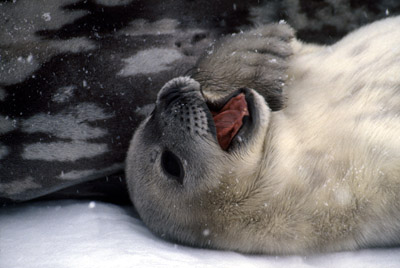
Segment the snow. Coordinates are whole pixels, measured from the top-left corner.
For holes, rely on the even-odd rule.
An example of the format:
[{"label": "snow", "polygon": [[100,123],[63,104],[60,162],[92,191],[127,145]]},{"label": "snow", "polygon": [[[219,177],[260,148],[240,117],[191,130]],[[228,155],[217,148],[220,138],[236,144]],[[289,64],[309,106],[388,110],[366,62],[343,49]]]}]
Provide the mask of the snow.
[{"label": "snow", "polygon": [[75,201],[71,200],[30,203],[17,206],[4,207],[0,209],[0,267],[27,268],[39,267],[43,268],[90,267],[191,267],[264,267],[307,268],[311,267],[336,268],[342,268],[400,267],[400,248],[369,249],[352,252],[344,252],[311,256],[274,256],[248,255],[232,252],[192,248],[167,242],[151,234],[141,221],[137,219],[129,207],[122,207],[110,204],[92,201]]}]

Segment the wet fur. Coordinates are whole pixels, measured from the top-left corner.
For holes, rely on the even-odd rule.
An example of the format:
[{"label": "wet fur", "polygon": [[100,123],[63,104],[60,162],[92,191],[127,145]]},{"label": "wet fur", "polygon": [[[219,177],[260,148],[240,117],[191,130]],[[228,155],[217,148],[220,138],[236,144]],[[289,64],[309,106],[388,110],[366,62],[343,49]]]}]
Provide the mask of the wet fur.
[{"label": "wet fur", "polygon": [[[332,46],[307,45],[288,37],[292,51],[281,69],[288,77],[281,83],[286,106],[279,106],[273,113],[260,96],[253,91],[256,107],[260,111],[255,132],[246,140],[228,152],[222,151],[206,129],[202,135],[184,132],[185,124],[179,124],[158,109],[139,127],[132,141],[127,160],[127,179],[132,200],[144,221],[152,231],[165,238],[191,245],[256,253],[279,254],[300,254],[355,249],[363,247],[400,245],[400,16],[380,21],[359,29]],[[165,147],[174,148],[176,154],[186,162],[183,186],[167,177],[160,166],[160,156]],[[223,95],[223,91],[213,91],[206,82],[208,78],[218,88],[218,78],[229,88],[229,72],[248,68],[232,61],[225,67],[221,62],[217,71],[224,73],[216,78],[197,75],[207,99],[215,102]],[[190,91],[194,99],[201,98],[198,83],[188,78],[179,78],[166,85],[167,89],[173,87],[180,89],[183,95]],[[250,75],[238,80],[236,75],[231,83],[257,88]],[[211,59],[199,64],[205,70],[212,63]],[[239,49],[255,44],[243,42]],[[268,97],[268,88],[260,93]],[[201,104],[193,111],[202,112]]]}]

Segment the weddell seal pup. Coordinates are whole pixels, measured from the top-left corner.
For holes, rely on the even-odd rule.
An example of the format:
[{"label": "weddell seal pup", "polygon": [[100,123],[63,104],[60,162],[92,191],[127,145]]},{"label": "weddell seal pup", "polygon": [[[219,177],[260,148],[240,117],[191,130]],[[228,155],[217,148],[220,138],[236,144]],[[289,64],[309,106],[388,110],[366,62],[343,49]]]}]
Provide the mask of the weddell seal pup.
[{"label": "weddell seal pup", "polygon": [[[307,45],[293,38],[291,28],[284,24],[268,25],[225,39],[199,62],[197,71],[191,77],[179,77],[167,83],[159,92],[154,111],[143,122],[133,136],[126,162],[127,181],[132,201],[144,222],[153,232],[166,239],[194,246],[231,250],[248,253],[285,254],[300,254],[357,249],[363,247],[400,245],[400,16],[379,21],[359,29],[332,46]],[[279,98],[281,88],[283,96],[283,106]]]}]

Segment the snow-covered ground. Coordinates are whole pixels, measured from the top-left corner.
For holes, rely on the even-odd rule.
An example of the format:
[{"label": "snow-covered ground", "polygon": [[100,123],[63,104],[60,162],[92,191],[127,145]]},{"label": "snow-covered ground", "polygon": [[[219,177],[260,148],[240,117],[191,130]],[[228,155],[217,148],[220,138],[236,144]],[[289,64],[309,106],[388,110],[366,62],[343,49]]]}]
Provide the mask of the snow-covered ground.
[{"label": "snow-covered ground", "polygon": [[99,202],[69,201],[50,201],[23,205],[15,207],[4,207],[0,209],[0,268],[25,268],[38,267],[42,268],[87,267],[106,268],[131,267],[259,267],[283,267],[287,268],[320,267],[350,268],[389,267],[400,267],[400,248],[380,249],[370,249],[353,252],[345,252],[312,256],[290,256],[286,257],[245,255],[233,252],[229,252],[191,248],[166,242],[152,235],[140,220],[136,219],[130,209]]}]

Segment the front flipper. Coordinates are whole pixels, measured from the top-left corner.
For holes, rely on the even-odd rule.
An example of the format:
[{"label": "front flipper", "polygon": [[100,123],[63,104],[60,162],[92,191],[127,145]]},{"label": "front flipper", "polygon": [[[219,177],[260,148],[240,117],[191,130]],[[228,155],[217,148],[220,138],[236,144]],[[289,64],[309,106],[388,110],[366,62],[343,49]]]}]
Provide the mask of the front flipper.
[{"label": "front flipper", "polygon": [[240,88],[246,87],[255,89],[265,98],[269,106],[273,111],[280,110],[283,106],[284,98],[282,94],[282,88],[287,77],[286,72],[288,65],[288,59],[292,54],[290,42],[294,36],[294,31],[286,24],[271,24],[256,28],[250,31],[243,32],[222,38],[219,42],[212,46],[198,61],[192,77],[200,83],[204,94],[211,100],[217,100]]}]

